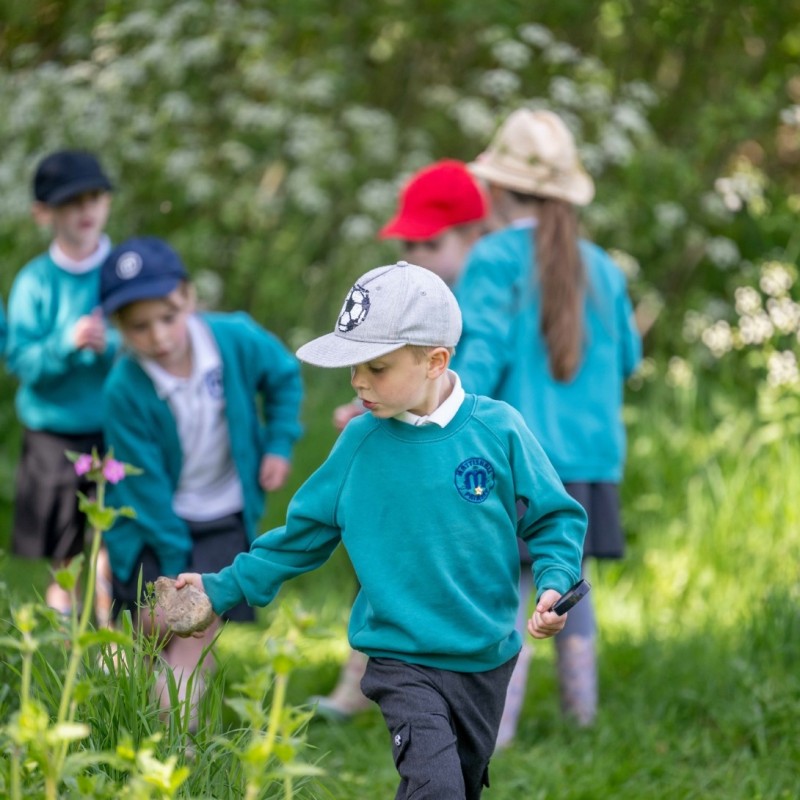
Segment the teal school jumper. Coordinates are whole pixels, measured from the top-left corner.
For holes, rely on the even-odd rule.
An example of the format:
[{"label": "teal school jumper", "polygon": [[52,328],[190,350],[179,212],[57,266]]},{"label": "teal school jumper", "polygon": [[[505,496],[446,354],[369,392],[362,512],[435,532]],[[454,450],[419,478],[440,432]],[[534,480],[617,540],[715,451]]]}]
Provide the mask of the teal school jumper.
[{"label": "teal school jumper", "polygon": [[[434,425],[415,427],[394,419],[378,420],[368,413],[348,424],[325,462],[298,490],[289,506],[285,526],[260,535],[251,548],[219,573],[202,575],[204,586],[218,614],[242,600],[258,607],[270,603],[284,581],[323,565],[341,540],[347,550],[361,587],[351,613],[349,635],[351,646],[371,656],[391,658],[436,668],[465,672],[483,672],[504,664],[518,652],[522,642],[514,626],[518,603],[519,558],[516,535],[524,539],[533,557],[533,571],[539,593],[550,587],[564,593],[579,577],[586,518],[583,508],[568,495],[545,455],[517,412],[504,403],[468,394],[454,418],[444,429]],[[517,500],[528,502],[527,513],[518,521]]]},{"label": "teal school jumper", "polygon": [[[120,518],[104,537],[114,573],[123,581],[131,576],[143,547],[148,544],[158,556],[164,574],[174,576],[187,568],[192,542],[187,524],[172,512],[172,497],[178,485],[182,466],[182,451],[175,421],[167,401],[158,397],[152,382],[132,355],[125,355],[115,364],[104,390],[105,436],[107,446],[114,449],[114,457],[142,468],[145,472],[108,487],[107,500],[111,506],[130,506],[136,511],[136,519]],[[200,315],[209,327],[220,351],[232,456],[243,488],[245,527],[252,541],[264,510],[264,493],[257,480],[262,457],[268,453],[289,458],[301,430],[298,418],[303,393],[298,362],[276,337],[263,329],[244,312]]]},{"label": "teal school jumper", "polygon": [[9,301],[6,357],[8,370],[21,382],[15,400],[18,418],[26,428],[61,434],[82,434],[100,431],[103,424],[100,399],[103,384],[119,347],[119,334],[113,330],[108,330],[106,351],[100,355],[88,349],[78,350],[73,343],[75,324],[80,317],[92,313],[99,305],[99,267],[78,275],[59,268],[46,252],[28,263],[15,278]]},{"label": "teal school jumper", "polygon": [[486,236],[475,245],[455,292],[462,310],[464,330],[452,364],[461,377],[465,390],[501,399],[518,409],[552,462],[563,482],[620,482],[625,458],[625,430],[621,416],[624,382],[641,360],[641,340],[636,327],[624,275],[606,252],[592,243],[580,241],[580,250],[587,276],[584,322],[585,349],[577,374],[568,382],[555,381],[550,372],[546,345],[540,331],[540,298],[533,265],[535,231],[530,227],[512,227]]}]

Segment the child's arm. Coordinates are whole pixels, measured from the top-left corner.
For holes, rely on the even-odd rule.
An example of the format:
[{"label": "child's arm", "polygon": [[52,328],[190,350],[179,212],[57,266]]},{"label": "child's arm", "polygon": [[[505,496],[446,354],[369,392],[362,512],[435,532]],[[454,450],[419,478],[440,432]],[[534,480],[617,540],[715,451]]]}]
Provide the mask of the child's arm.
[{"label": "child's arm", "polygon": [[84,323],[93,333],[76,331],[76,324],[72,323],[64,327],[54,327],[43,311],[52,303],[53,286],[43,286],[38,276],[30,271],[22,271],[13,285],[8,308],[8,335],[6,356],[9,371],[18,377],[22,384],[32,385],[68,374],[75,365],[96,358],[95,353],[79,347],[77,337],[80,332],[82,345],[97,339],[94,333],[96,322]]},{"label": "child's arm", "polygon": [[[582,506],[567,493],[555,470],[536,439],[515,409],[507,409],[516,422],[510,433],[511,462],[514,478],[516,499],[527,502],[527,510],[518,523],[518,536],[524,540],[532,556],[534,579],[540,600],[547,590],[555,590],[558,596],[564,593],[580,578],[583,547],[587,522],[586,513]],[[543,623],[544,628],[549,628],[555,622],[548,616]]]},{"label": "child's arm", "polygon": [[294,444],[302,432],[299,419],[303,391],[299,363],[276,336],[250,321],[255,341],[254,358],[249,367],[257,374],[257,389],[262,399],[262,407],[265,423],[265,439],[262,446],[264,455],[282,456],[286,460],[290,459]]}]

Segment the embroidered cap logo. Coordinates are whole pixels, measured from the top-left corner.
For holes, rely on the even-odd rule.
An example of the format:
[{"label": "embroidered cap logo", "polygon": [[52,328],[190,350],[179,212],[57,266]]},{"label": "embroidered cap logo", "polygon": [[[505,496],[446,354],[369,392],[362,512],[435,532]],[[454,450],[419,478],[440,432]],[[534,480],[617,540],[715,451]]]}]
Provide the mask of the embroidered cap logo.
[{"label": "embroidered cap logo", "polygon": [[132,250],[124,253],[118,258],[115,269],[117,276],[123,280],[128,280],[137,276],[140,272],[142,268],[142,259],[140,255]]},{"label": "embroidered cap logo", "polygon": [[357,283],[350,290],[346,298],[337,322],[337,328],[339,332],[345,333],[351,331],[365,320],[368,314],[370,306],[369,292]]}]

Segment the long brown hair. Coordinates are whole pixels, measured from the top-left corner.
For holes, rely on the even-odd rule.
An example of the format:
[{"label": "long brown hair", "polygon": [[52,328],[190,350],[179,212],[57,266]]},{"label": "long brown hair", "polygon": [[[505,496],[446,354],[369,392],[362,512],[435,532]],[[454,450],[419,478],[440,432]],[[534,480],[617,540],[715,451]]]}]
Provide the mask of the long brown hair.
[{"label": "long brown hair", "polygon": [[557,381],[568,382],[577,370],[582,356],[584,331],[583,310],[586,276],[578,245],[578,222],[574,207],[569,203],[555,198],[537,198],[536,258],[541,295],[540,330],[546,342],[551,373]]}]

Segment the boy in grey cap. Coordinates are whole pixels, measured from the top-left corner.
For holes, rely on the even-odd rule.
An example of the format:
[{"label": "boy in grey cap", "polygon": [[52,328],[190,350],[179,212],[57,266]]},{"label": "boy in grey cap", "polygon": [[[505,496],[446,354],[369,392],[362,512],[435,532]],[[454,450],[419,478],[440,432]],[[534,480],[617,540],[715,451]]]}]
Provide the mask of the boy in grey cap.
[{"label": "boy in grey cap", "polygon": [[[570,498],[538,444],[517,413],[505,403],[464,393],[457,375],[447,368],[461,332],[461,315],[454,297],[442,280],[428,270],[401,262],[367,272],[350,288],[333,331],[305,345],[296,352],[301,360],[323,367],[351,367],[351,384],[370,413],[348,423],[325,462],[294,495],[284,526],[262,535],[229,567],[215,574],[181,573],[175,586],[193,585],[207,593],[217,614],[242,600],[261,607],[273,600],[283,581],[321,566],[342,541],[361,585],[349,620],[349,644],[370,657],[361,690],[380,706],[390,733],[394,759],[401,781],[395,797],[438,800],[478,798],[488,782],[488,762],[493,751],[509,678],[522,642],[514,626],[520,565],[516,537],[524,538],[531,552],[539,600],[527,628],[535,639],[553,636],[566,620],[548,609],[579,577],[586,516],[580,505]],[[525,515],[518,517],[517,501],[526,503]]]}]

